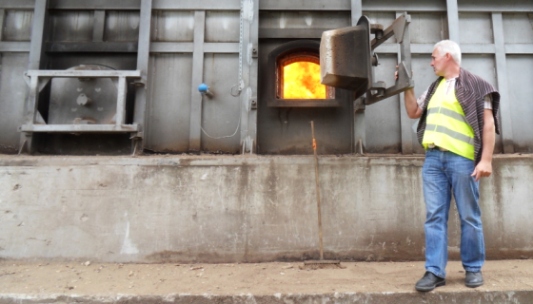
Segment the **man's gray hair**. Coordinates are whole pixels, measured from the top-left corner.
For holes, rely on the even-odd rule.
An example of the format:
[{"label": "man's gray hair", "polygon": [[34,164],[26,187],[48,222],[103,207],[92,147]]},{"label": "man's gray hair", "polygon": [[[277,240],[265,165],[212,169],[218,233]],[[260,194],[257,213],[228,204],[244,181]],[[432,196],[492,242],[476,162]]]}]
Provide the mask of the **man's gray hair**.
[{"label": "man's gray hair", "polygon": [[444,55],[448,53],[452,56],[453,60],[460,66],[461,66],[461,51],[459,46],[456,42],[449,40],[443,40],[435,44],[434,49],[435,50],[439,49],[438,50],[440,55]]}]

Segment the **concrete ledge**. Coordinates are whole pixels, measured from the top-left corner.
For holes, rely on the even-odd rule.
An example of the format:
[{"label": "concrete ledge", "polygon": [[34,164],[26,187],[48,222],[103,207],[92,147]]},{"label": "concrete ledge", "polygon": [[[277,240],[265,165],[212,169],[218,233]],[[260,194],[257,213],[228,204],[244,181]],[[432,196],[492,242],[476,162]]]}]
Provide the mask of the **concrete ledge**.
[{"label": "concrete ledge", "polygon": [[[178,262],[206,262],[215,263],[238,262],[293,261],[318,258],[318,241],[314,163],[313,156],[175,156],[111,157],[11,156],[1,155],[0,163],[0,258],[15,259],[84,260],[107,262],[139,262],[143,263]],[[372,155],[368,156],[320,156],[319,167],[325,259],[380,261],[423,260],[424,243],[423,226],[425,210],[422,195],[420,175],[423,156]],[[528,258],[533,256],[532,204],[533,156],[504,155],[495,157],[493,176],[482,181],[481,196],[488,259]],[[459,250],[459,222],[452,207],[449,229],[451,258],[457,259]]]},{"label": "concrete ledge", "polygon": [[289,294],[267,295],[190,295],[184,294],[161,296],[134,296],[130,295],[108,296],[75,296],[55,295],[48,297],[35,297],[23,295],[0,295],[0,304],[42,304],[47,303],[54,304],[73,303],[96,304],[110,303],[117,304],[161,304],[165,303],[180,304],[209,304],[213,303],[222,304],[275,304],[298,303],[318,304],[327,303],[345,304],[360,303],[387,304],[393,303],[400,304],[433,303],[437,304],[464,303],[492,304],[496,303],[529,304],[533,296],[533,291],[519,291],[505,292],[462,292],[442,294],[431,294],[423,295],[411,293],[346,293],[324,294]]}]

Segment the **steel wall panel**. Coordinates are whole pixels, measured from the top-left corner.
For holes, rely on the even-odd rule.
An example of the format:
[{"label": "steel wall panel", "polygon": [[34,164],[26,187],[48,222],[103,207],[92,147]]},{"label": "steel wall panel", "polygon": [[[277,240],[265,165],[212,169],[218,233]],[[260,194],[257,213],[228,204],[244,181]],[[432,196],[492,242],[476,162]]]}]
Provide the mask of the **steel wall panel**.
[{"label": "steel wall panel", "polygon": [[147,105],[147,132],[145,148],[152,151],[165,152],[183,152],[188,151],[189,141],[190,106],[192,63],[192,53],[190,54],[164,54],[152,56],[150,62],[150,75],[149,79],[150,91],[149,102]]},{"label": "steel wall panel", "polygon": [[94,11],[53,11],[50,15],[52,26],[52,41],[71,42],[81,42],[92,41],[93,36],[94,18]]},{"label": "steel wall panel", "polygon": [[510,103],[510,107],[512,118],[513,140],[515,152],[532,153],[533,151],[533,125],[533,105],[532,101],[533,95],[533,88],[532,84],[533,76],[533,56],[522,56],[515,55],[507,57],[509,94],[510,100],[504,101]]},{"label": "steel wall panel", "polygon": [[154,11],[152,17],[152,30],[151,39],[155,42],[192,42],[194,35],[194,11],[164,11],[160,10],[158,11]]},{"label": "steel wall panel", "polygon": [[23,10],[6,10],[2,30],[2,41],[30,41],[33,15],[33,11]]},{"label": "steel wall panel", "polygon": [[461,66],[467,70],[475,74],[481,76],[485,80],[497,88],[496,71],[495,66],[494,55],[490,54],[486,55],[482,54],[475,55],[471,54],[462,54],[462,62]]},{"label": "steel wall panel", "polygon": [[[449,33],[456,33],[464,53],[464,67],[482,76],[497,86],[509,85],[509,97],[501,101],[511,104],[507,120],[510,131],[512,122],[513,130],[508,137],[520,151],[528,151],[533,136],[522,130],[528,122],[530,87],[519,82],[533,79],[524,68],[531,66],[533,51],[533,3],[529,0],[490,1],[486,0],[436,1],[414,0],[367,0],[356,2],[344,0],[324,1],[320,0],[283,2],[272,0],[260,0],[259,28],[262,38],[319,38],[322,30],[350,26],[353,11],[362,11],[373,22],[388,26],[399,12],[408,11],[412,18],[411,31],[415,91],[418,96],[435,77],[429,63],[433,43],[449,37]],[[176,1],[168,0],[153,0],[151,39],[156,43],[151,45],[150,80],[153,90],[150,97],[147,140],[149,149],[179,152],[187,151],[191,133],[191,100],[195,100],[196,83],[191,82],[191,74],[204,75],[202,80],[218,91],[235,85],[238,71],[239,11],[239,1],[193,0]],[[139,33],[139,17],[140,0],[97,1],[75,0],[49,0],[53,29],[52,42],[137,42]],[[20,65],[25,55],[12,53],[29,51],[29,47],[21,44],[30,40],[34,1],[5,0],[0,5],[5,12],[0,45],[3,55],[2,80],[17,61]],[[390,130],[399,130],[401,113],[398,96],[366,108],[367,150],[379,152],[396,151],[403,140]],[[236,129],[230,122],[217,120],[216,114],[229,117],[234,124],[241,108],[232,108],[236,103],[231,95],[218,102],[203,99],[201,124],[207,126],[201,133],[201,149],[233,151],[239,142],[238,136],[214,140],[222,134],[231,135]],[[392,38],[377,49],[382,63],[376,70],[377,76],[389,79],[397,49]],[[198,47],[194,48],[195,13],[205,11],[205,39],[195,42]],[[67,66],[73,62],[68,54],[53,53],[50,64],[54,66]],[[123,65],[117,57],[102,53],[97,61]],[[202,59],[203,68],[193,72],[191,60],[195,56]],[[459,20],[450,17],[446,10],[458,8]],[[100,14],[99,29],[95,29],[94,14]],[[5,65],[8,56],[15,56],[15,63]],[[494,15],[499,15],[504,21],[494,25]],[[413,135],[413,149],[420,152],[416,139]],[[12,91],[2,81],[0,90]],[[496,151],[501,151],[501,140],[499,136]],[[183,97],[176,101],[169,101],[173,95]],[[4,100],[0,113],[7,107]],[[499,42],[494,37],[500,30]],[[520,109],[520,113],[514,112],[515,106]],[[259,49],[260,56],[266,49]],[[19,68],[27,69],[27,63]],[[161,72],[166,68],[172,71]],[[501,67],[507,63],[506,70]]]},{"label": "steel wall panel", "polygon": [[17,53],[13,54],[2,54],[0,58],[1,62],[0,85],[0,131],[0,153],[16,153],[19,148],[20,135],[17,130],[18,126],[22,123],[22,118],[24,111],[24,102],[28,89],[28,87],[22,76],[28,65],[29,57],[27,53]]},{"label": "steel wall panel", "polygon": [[206,25],[205,42],[239,42],[240,19],[240,15],[239,11],[211,11],[206,13]]},{"label": "steel wall panel", "polygon": [[411,17],[411,23],[409,27],[411,39],[411,43],[420,44],[433,44],[443,39],[448,39],[448,27],[447,23],[446,14],[437,12],[433,13],[410,13]]},{"label": "steel wall panel", "polygon": [[[462,67],[471,72],[481,77],[498,89],[498,83],[497,79],[496,70],[495,58],[493,54],[463,54],[462,59]],[[496,138],[495,153],[502,153],[502,140],[501,136],[497,135]],[[508,100],[502,100],[502,102],[508,103]]]},{"label": "steel wall panel", "polygon": [[202,97],[202,119],[201,124],[202,128],[201,145],[203,151],[231,153],[238,153],[240,149],[241,106],[239,97],[231,96],[231,88],[238,83],[238,54],[206,54],[204,64],[204,81],[208,86],[214,95],[211,99],[207,96]]},{"label": "steel wall panel", "polygon": [[[398,95],[377,103],[366,107],[365,113],[366,131],[366,152],[375,153],[397,153],[401,152],[400,106],[404,105],[399,103]],[[381,55],[379,61],[380,65],[375,68],[375,81],[379,80],[387,82],[387,87],[391,86],[394,82],[394,74],[390,71],[394,71],[397,64],[397,55]]]},{"label": "steel wall panel", "polygon": [[532,11],[529,13],[523,13],[503,14],[504,38],[506,44],[533,44],[533,3],[532,5]]},{"label": "steel wall panel", "polygon": [[493,28],[491,18],[491,14],[487,13],[460,13],[459,16],[459,43],[464,44],[490,44],[494,43]]},{"label": "steel wall panel", "polygon": [[107,11],[106,16],[104,38],[105,41],[138,41],[139,29],[140,15],[139,11]]}]

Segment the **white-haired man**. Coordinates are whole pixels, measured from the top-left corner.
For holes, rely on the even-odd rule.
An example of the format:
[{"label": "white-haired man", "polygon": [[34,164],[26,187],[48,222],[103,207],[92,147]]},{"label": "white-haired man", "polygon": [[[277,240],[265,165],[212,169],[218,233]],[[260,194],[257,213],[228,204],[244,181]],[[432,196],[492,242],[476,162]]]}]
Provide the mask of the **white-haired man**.
[{"label": "white-haired man", "polygon": [[431,64],[438,79],[417,99],[412,88],[405,92],[405,107],[410,118],[420,118],[417,129],[418,140],[427,151],[422,171],[424,197],[426,206],[425,237],[426,273],[415,285],[416,290],[426,292],[445,284],[448,249],[447,223],[452,193],[455,199],[461,223],[461,258],[463,267],[466,271],[465,286],[474,288],[483,285],[481,268],[485,260],[485,248],[479,201],[479,178],[492,175],[492,158],[495,141],[495,133],[499,133],[498,113],[500,95],[489,83],[477,76],[461,68],[461,52],[457,43],[449,40],[442,40],[435,45],[431,58]]}]

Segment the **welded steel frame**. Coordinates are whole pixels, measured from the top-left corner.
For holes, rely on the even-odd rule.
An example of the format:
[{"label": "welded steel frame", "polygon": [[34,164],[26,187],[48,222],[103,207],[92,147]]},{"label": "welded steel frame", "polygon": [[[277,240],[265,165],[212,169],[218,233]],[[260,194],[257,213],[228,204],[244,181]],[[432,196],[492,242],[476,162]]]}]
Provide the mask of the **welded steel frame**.
[{"label": "welded steel frame", "polygon": [[[107,71],[85,70],[29,70],[24,75],[29,79],[28,83],[30,88],[29,97],[29,111],[27,115],[31,119],[19,127],[19,131],[24,133],[43,132],[48,132],[52,133],[57,132],[79,133],[86,132],[106,132],[121,133],[128,132],[130,133],[139,131],[139,126],[136,124],[125,124],[125,110],[127,87],[127,79],[132,78],[137,79],[141,78],[141,71],[125,71],[115,70]],[[116,106],[115,124],[88,124],[84,125],[78,124],[46,124],[39,116],[38,108],[39,98],[39,92],[54,78],[77,78],[81,79],[92,78],[111,78],[118,79],[118,90]]]},{"label": "welded steel frame", "polygon": [[[24,122],[18,129],[21,133],[21,139],[19,153],[26,149],[29,153],[33,153],[33,133],[39,132],[54,133],[84,133],[88,132],[109,133],[132,133],[133,147],[133,154],[143,150],[143,128],[145,124],[145,117],[147,93],[146,84],[149,64],[150,44],[150,33],[152,6],[152,0],[130,1],[132,0],[115,1],[114,4],[123,4],[136,2],[137,7],[131,9],[140,9],[140,19],[139,38],[137,44],[125,43],[111,43],[103,42],[103,34],[105,15],[105,10],[112,9],[106,1],[94,1],[89,5],[84,1],[62,1],[40,0],[34,2],[34,18],[31,38],[29,68],[25,76],[29,79],[28,83],[30,87],[25,107]],[[52,78],[118,78],[117,108],[115,119],[115,124],[65,125],[55,125],[43,124],[44,121],[38,111],[39,93]],[[79,52],[97,52],[124,51],[124,45],[130,52],[137,52],[137,70],[125,71],[41,70],[42,66],[41,62],[44,51]],[[48,27],[48,10],[60,7],[64,9],[95,9],[95,25],[93,35],[94,42],[77,44],[57,44],[48,44],[44,43]],[[125,124],[125,111],[127,84],[127,79],[135,79],[136,89],[133,124]],[[29,1],[18,3],[19,6],[28,5]]]}]

